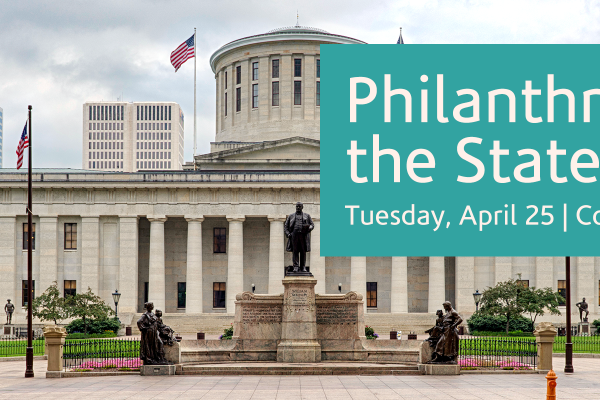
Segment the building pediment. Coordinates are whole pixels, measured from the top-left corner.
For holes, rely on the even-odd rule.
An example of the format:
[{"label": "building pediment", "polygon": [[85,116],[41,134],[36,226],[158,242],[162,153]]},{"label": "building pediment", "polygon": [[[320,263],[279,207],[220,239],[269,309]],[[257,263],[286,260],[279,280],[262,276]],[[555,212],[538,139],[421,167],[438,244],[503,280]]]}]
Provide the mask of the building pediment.
[{"label": "building pediment", "polygon": [[268,141],[256,143],[248,143],[248,146],[241,143],[236,143],[234,147],[223,150],[195,156],[196,161],[209,160],[290,160],[320,160],[320,141],[312,139],[300,137],[293,137],[272,141]]}]

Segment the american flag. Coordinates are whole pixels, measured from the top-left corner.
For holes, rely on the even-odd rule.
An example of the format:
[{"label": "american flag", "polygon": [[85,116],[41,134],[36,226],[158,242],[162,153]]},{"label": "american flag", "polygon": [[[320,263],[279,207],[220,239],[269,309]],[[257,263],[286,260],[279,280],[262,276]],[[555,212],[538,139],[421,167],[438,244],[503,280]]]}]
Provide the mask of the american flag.
[{"label": "american flag", "polygon": [[186,62],[189,59],[195,57],[195,39],[193,34],[189,39],[184,42],[179,46],[171,53],[170,60],[175,69],[175,73],[180,68],[182,64]]},{"label": "american flag", "polygon": [[17,169],[21,169],[23,162],[23,157],[24,149],[29,147],[29,140],[27,132],[27,123],[26,123],[18,145],[16,153],[18,157],[17,162]]}]

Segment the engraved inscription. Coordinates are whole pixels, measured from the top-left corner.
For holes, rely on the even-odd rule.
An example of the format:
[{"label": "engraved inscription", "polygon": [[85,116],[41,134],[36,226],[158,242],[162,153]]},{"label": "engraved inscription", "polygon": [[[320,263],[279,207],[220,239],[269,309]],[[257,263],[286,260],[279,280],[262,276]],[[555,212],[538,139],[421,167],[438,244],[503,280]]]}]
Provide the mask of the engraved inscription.
[{"label": "engraved inscription", "polygon": [[317,324],[333,324],[356,323],[358,319],[357,308],[355,307],[350,308],[344,305],[335,305],[331,304],[331,305],[322,306],[318,306],[316,312],[317,316]]},{"label": "engraved inscription", "polygon": [[288,299],[287,304],[292,305],[308,305],[309,301],[309,290],[305,288],[293,288],[288,291]]},{"label": "engraved inscription", "polygon": [[242,323],[252,323],[275,322],[282,322],[282,311],[281,307],[263,307],[260,306],[256,307],[244,307],[242,310]]}]

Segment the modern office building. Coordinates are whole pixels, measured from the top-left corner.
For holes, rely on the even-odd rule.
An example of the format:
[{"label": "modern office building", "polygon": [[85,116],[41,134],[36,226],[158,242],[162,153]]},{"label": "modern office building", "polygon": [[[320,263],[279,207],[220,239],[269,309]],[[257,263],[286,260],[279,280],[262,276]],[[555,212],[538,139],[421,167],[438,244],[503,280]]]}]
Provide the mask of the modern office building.
[{"label": "modern office building", "polygon": [[172,102],[86,102],[83,107],[83,146],[82,169],[121,172],[133,172],[141,170],[182,170],[184,147],[184,115],[179,104]]},{"label": "modern office building", "polygon": [[3,130],[4,120],[3,110],[0,106],[0,168],[4,167],[3,166],[3,156],[4,148],[3,150],[4,144]]},{"label": "modern office building", "polygon": [[[164,158],[139,157],[137,153],[166,152],[156,145],[168,130],[173,137],[183,130],[183,120],[177,121],[178,106],[173,103],[86,103],[84,107],[84,171],[34,170],[35,251],[33,261],[34,288],[38,294],[56,280],[62,293],[91,289],[112,305],[111,292],[120,289],[119,318],[133,328],[145,301],[151,301],[164,312],[164,321],[180,333],[208,332],[219,333],[233,321],[236,294],[255,289],[255,293],[282,293],[283,266],[291,263],[291,254],[286,252],[283,226],[286,215],[294,212],[296,201],[301,201],[315,223],[307,263],[318,282],[315,289],[318,295],[354,291],[365,298],[365,322],[381,333],[395,329],[423,332],[435,322],[435,312],[448,299],[465,319],[476,310],[472,294],[509,278],[520,278],[524,284],[564,291],[566,278],[563,257],[320,257],[320,43],[360,44],[365,42],[313,28],[295,26],[235,40],[218,49],[210,58],[216,85],[216,136],[209,153],[196,156],[179,171],[120,173],[116,171],[151,169],[147,162],[165,162]],[[27,252],[25,207],[27,188],[27,171],[3,170],[0,178],[0,297],[17,303],[16,321],[24,321]],[[600,257],[572,257],[572,300],[588,299],[591,322],[600,315]],[[544,315],[536,320],[561,323],[565,317]],[[123,151],[123,158],[87,154]],[[112,162],[124,162],[121,170],[112,167]],[[165,114],[165,106],[171,106],[171,115]]]}]

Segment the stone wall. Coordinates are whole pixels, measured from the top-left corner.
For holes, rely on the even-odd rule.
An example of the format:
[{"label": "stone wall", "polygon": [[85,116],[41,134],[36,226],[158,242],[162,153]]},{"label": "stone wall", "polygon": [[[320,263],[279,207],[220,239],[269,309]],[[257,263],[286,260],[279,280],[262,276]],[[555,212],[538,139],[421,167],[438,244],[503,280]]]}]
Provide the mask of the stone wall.
[{"label": "stone wall", "polygon": [[[270,227],[270,222],[264,217],[258,218],[247,218],[243,227],[244,237],[243,246],[244,244],[243,257],[244,272],[243,291],[252,291],[251,286],[254,282],[256,290],[255,293],[267,293],[268,289],[269,273],[268,275],[269,255]],[[283,285],[280,290],[283,292]]]},{"label": "stone wall", "polygon": [[202,250],[203,276],[203,311],[206,313],[218,312],[216,313],[225,313],[226,309],[213,309],[213,282],[227,282],[227,253],[213,253],[213,244],[214,228],[226,228],[227,241],[226,242],[226,249],[228,252],[229,246],[229,223],[223,216],[218,218],[206,218],[202,224],[203,247]]},{"label": "stone wall", "polygon": [[344,293],[350,290],[350,277],[351,273],[350,266],[351,261],[350,257],[327,257],[325,262],[326,276],[326,293],[338,293],[338,284],[342,283],[342,292]]},{"label": "stone wall", "polygon": [[166,312],[170,313],[181,312],[185,312],[185,309],[177,309],[178,293],[178,282],[186,282],[187,254],[187,231],[188,227],[187,222],[184,218],[176,217],[170,218],[166,221],[164,226],[165,232],[165,285],[166,291],[165,304]]},{"label": "stone wall", "polygon": [[[377,282],[377,308],[367,308],[367,312],[387,313],[391,312],[391,257],[367,257],[366,282]],[[365,302],[366,300],[366,290],[365,292]]]},{"label": "stone wall", "polygon": [[150,223],[147,218],[143,217],[139,219],[138,254],[138,312],[144,312],[144,299],[145,283],[149,281],[149,262],[150,240]]}]

